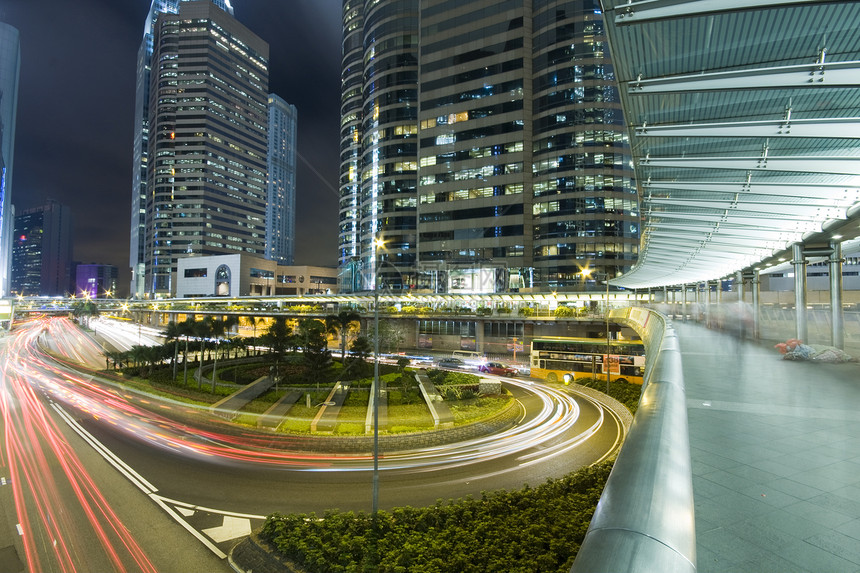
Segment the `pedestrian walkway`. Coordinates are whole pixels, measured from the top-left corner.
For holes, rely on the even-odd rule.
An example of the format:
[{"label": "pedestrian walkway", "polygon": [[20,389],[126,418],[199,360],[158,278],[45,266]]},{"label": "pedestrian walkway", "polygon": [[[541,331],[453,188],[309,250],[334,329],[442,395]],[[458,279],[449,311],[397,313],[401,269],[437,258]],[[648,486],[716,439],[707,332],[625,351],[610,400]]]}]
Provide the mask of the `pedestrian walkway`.
[{"label": "pedestrian walkway", "polygon": [[860,572],[860,364],[826,364],[784,361],[773,347],[735,340],[730,335],[674,320],[681,347],[687,397],[696,519],[698,573],[753,572],[759,573],[824,572]]}]

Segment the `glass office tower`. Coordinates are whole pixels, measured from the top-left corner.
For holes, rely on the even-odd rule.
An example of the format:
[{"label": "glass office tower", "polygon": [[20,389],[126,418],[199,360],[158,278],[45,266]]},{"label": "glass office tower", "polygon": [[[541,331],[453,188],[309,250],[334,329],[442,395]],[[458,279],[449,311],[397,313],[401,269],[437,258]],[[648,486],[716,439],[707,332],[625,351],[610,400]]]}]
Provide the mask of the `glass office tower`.
[{"label": "glass office tower", "polygon": [[224,11],[207,0],[180,2],[178,14],[160,14],[153,32],[153,50],[150,89],[145,252],[146,292],[151,295],[171,295],[178,257],[191,254],[206,255],[245,253],[264,256],[266,239],[268,82],[268,45]]},{"label": "glass office tower", "polygon": [[19,79],[21,62],[20,37],[18,30],[10,25],[0,22],[0,297],[8,296],[10,292],[10,279],[13,243],[14,217],[11,197],[13,186],[14,146],[15,138]]},{"label": "glass office tower", "polygon": [[[153,48],[153,29],[160,13],[178,13],[180,0],[153,0],[144,25],[144,31],[137,55],[137,66],[133,150],[133,172],[130,235],[130,265],[132,272],[131,295],[142,298],[145,291],[144,276],[145,272],[144,252],[145,248],[147,164],[149,124],[149,90],[152,52]],[[212,3],[233,16],[233,9],[228,0],[212,0]]]},{"label": "glass office tower", "polygon": [[[343,290],[371,289],[377,266],[385,287],[438,292],[476,292],[580,290],[630,267],[635,262],[639,230],[633,171],[597,0],[423,0],[366,2],[345,0],[342,120],[340,264]],[[382,248],[373,249],[373,238],[385,240]],[[581,272],[584,267],[592,271],[588,281]],[[396,267],[395,277],[385,270]]]},{"label": "glass office tower", "polygon": [[284,265],[292,265],[294,260],[295,231],[297,114],[296,108],[275,94],[270,94],[268,104],[268,190],[266,236],[266,258]]}]

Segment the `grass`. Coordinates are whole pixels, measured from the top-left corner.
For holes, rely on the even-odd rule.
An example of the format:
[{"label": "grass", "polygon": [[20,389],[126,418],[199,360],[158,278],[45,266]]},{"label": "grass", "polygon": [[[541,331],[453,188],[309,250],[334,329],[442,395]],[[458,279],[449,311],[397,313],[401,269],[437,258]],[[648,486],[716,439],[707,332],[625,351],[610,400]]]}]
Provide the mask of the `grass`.
[{"label": "grass", "polygon": [[[235,391],[235,387],[218,386],[215,395],[211,391],[211,385],[205,381],[199,390],[189,367],[187,384],[183,384],[183,369],[180,365],[176,382],[171,384],[172,368],[168,367],[157,372],[149,379],[139,378],[129,373],[117,377],[123,385],[155,396],[204,407],[209,406]],[[399,372],[391,371],[380,376],[388,384],[388,427],[382,433],[393,434],[425,431],[434,429],[434,420],[416,385],[404,393],[401,385]],[[364,435],[371,378],[351,382],[351,390],[341,410],[334,432],[339,435]],[[464,400],[452,400],[447,402],[455,418],[455,424],[460,425],[482,421],[499,413],[509,404],[511,396],[485,396]],[[311,422],[319,412],[319,405],[327,399],[333,382],[311,393],[311,408],[307,407],[304,394],[288,411],[288,417],[276,428],[278,432],[296,434],[310,434]],[[282,385],[277,391],[273,388],[245,405],[232,422],[255,429],[260,415],[266,411],[290,389]],[[240,365],[246,380],[253,380],[268,371],[268,365]],[[233,369],[223,371],[219,370],[218,380],[232,383]],[[455,381],[472,381],[463,377],[452,376]],[[237,378],[242,379],[241,372]]]}]

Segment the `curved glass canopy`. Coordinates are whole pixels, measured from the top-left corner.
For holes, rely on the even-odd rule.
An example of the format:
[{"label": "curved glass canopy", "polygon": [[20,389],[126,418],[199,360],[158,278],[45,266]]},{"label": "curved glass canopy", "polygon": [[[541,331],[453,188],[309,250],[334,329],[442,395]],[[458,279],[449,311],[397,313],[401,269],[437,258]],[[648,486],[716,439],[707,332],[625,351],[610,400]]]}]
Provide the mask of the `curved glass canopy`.
[{"label": "curved glass canopy", "polygon": [[857,237],[859,229],[853,216],[860,212],[860,33],[860,1],[826,2],[807,0],[602,0],[610,46],[630,134],[641,203],[643,228],[639,262],[629,273],[610,282],[614,285],[635,288],[682,284],[717,279],[751,268],[798,243],[813,244]]}]

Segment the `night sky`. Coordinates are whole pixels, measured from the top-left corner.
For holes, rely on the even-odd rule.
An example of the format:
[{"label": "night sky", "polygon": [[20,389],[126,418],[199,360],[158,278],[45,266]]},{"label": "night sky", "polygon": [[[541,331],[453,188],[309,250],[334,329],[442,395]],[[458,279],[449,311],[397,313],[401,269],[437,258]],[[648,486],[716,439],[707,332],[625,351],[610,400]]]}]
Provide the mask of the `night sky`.
[{"label": "night sky", "polygon": [[[151,0],[0,0],[0,20],[17,28],[21,34],[21,68],[15,148],[12,200],[17,212],[54,199],[71,207],[75,221],[74,258],[79,262],[112,264],[120,268],[120,294],[127,294],[130,279],[129,248],[136,57]],[[232,0],[235,18],[270,44],[270,90],[298,108],[298,155],[295,263],[330,266],[336,265],[339,146],[339,124],[341,37],[341,0]]]}]

